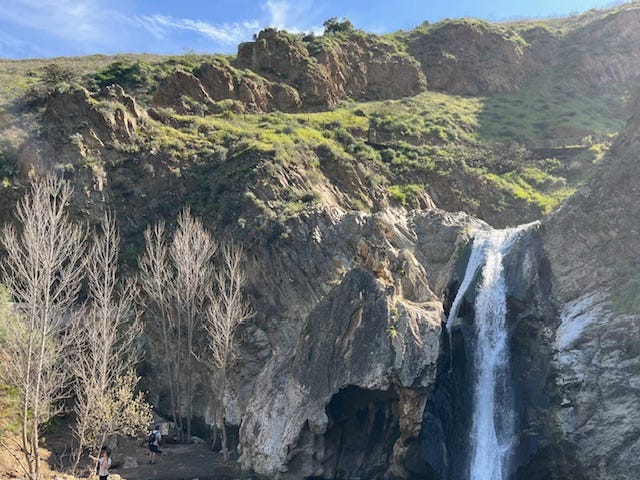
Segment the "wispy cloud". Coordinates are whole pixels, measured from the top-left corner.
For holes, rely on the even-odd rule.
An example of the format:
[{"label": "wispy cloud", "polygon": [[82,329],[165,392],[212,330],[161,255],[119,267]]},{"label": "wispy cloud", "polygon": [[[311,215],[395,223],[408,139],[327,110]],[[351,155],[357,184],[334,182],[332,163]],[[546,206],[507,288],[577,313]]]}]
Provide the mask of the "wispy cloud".
[{"label": "wispy cloud", "polygon": [[288,18],[292,9],[291,5],[289,2],[282,0],[278,1],[274,0],[267,0],[263,7],[268,11],[270,18],[271,26],[280,29],[286,28]]},{"label": "wispy cloud", "polygon": [[245,21],[241,23],[223,24],[217,25],[200,20],[185,18],[176,18],[157,14],[149,16],[139,16],[134,19],[136,23],[144,28],[158,39],[165,39],[171,35],[173,30],[181,30],[194,32],[224,44],[235,44],[248,38],[260,27],[260,23],[255,20]]},{"label": "wispy cloud", "polygon": [[101,45],[105,44],[106,33],[104,26],[108,23],[109,11],[105,9],[100,0],[5,0],[0,11],[0,20],[18,26],[38,31],[52,35],[57,38]]},{"label": "wispy cloud", "polygon": [[[322,27],[317,25],[318,6],[311,0],[261,0],[257,8],[244,18],[231,22],[215,22],[208,18],[168,15],[161,11],[149,11],[145,14],[127,15],[126,8],[120,9],[118,5],[132,7],[124,0],[2,0],[0,11],[0,55],[11,57],[72,55],[103,52],[110,53],[121,51],[139,51],[152,45],[156,53],[170,53],[178,49],[201,48],[217,49],[229,51],[239,43],[249,39],[261,29],[269,26],[294,32],[322,32]],[[157,40],[149,43],[149,38]]]},{"label": "wispy cloud", "polygon": [[137,16],[132,20],[136,25],[143,28],[159,40],[164,40],[170,37],[176,30],[188,31],[196,33],[226,45],[234,45],[248,39],[260,29],[269,26],[294,32],[311,31],[322,31],[321,27],[308,25],[309,14],[313,4],[309,0],[294,2],[287,0],[267,0],[262,3],[260,10],[266,13],[262,18],[247,19],[241,22],[215,24],[202,19],[184,18],[177,18],[160,14]]},{"label": "wispy cloud", "polygon": [[314,18],[317,8],[311,0],[302,0],[293,2],[289,0],[266,0],[261,7],[267,12],[268,18],[268,25],[279,29],[283,29],[295,33],[312,31],[318,33],[322,33],[322,27],[315,24],[308,20]]}]

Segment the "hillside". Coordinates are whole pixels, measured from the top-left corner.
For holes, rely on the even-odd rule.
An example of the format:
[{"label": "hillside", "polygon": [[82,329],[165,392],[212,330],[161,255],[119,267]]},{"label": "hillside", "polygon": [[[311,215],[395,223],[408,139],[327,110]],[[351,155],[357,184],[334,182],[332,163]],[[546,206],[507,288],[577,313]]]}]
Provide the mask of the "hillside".
[{"label": "hillside", "polygon": [[[226,194],[223,203],[212,184],[207,190],[185,188],[193,198],[182,199],[204,213],[224,218],[226,205],[237,203],[276,218],[317,202],[373,211],[386,204],[415,206],[428,197],[447,211],[464,210],[498,226],[525,222],[547,214],[578,185],[624,123],[623,96],[640,72],[632,44],[640,42],[635,31],[620,28],[637,20],[638,9],[629,4],[612,11],[586,14],[569,24],[491,24],[473,20],[447,21],[384,37],[370,35],[338,22],[324,37],[298,36],[266,29],[254,41],[240,46],[236,57],[186,55],[181,57],[126,56],[44,60],[2,61],[0,99],[3,139],[1,151],[3,177],[18,184],[30,167],[59,170],[105,189],[99,195],[117,196],[131,194],[119,178],[132,178],[127,169],[141,170],[140,193],[165,203],[162,192],[175,182],[204,181],[204,177],[238,175],[232,182],[236,195]],[[246,175],[261,176],[271,191],[260,190]],[[615,53],[589,47],[589,42],[616,47]],[[105,90],[113,83],[125,89],[115,96]],[[600,73],[603,57],[616,64]],[[119,111],[133,124],[118,126]]]},{"label": "hillside", "polygon": [[[121,262],[128,274],[135,274],[146,227],[162,218],[171,224],[185,205],[220,239],[235,238],[245,247],[249,297],[257,315],[243,328],[243,351],[224,401],[242,466],[271,478],[332,478],[353,463],[364,478],[439,478],[447,462],[429,457],[435,450],[423,428],[432,409],[449,408],[435,403],[461,386],[447,381],[442,369],[461,345],[447,343],[442,324],[461,280],[461,262],[467,260],[471,231],[489,226],[500,228],[541,220],[542,226],[521,243],[534,253],[518,253],[525,261],[509,300],[517,339],[512,349],[521,369],[522,398],[539,386],[517,414],[529,422],[517,455],[518,478],[567,480],[573,461],[585,479],[618,479],[635,467],[626,452],[610,462],[610,476],[598,476],[605,456],[595,443],[614,443],[621,449],[638,444],[635,426],[613,442],[614,420],[598,409],[597,396],[579,380],[580,374],[598,376],[598,389],[619,388],[619,378],[603,377],[574,343],[561,343],[570,305],[584,294],[606,304],[607,319],[616,319],[613,336],[622,342],[626,330],[637,333],[638,296],[637,231],[629,227],[636,219],[640,72],[640,8],[636,2],[565,18],[494,24],[474,19],[448,20],[382,36],[359,31],[348,20],[330,22],[322,37],[266,29],[238,47],[237,55],[125,55],[0,61],[0,221],[11,222],[14,205],[35,174],[54,173],[74,185],[73,217],[93,224],[105,210],[115,210],[124,241]],[[165,379],[146,363],[143,384],[153,398],[162,398]],[[637,369],[638,346],[634,336],[624,341],[623,377]],[[607,326],[597,322],[581,341],[600,353]],[[203,436],[211,410],[205,394],[194,405]],[[596,419],[606,417],[611,423],[601,436],[594,434]],[[0,405],[11,405],[11,392],[0,384]],[[363,430],[375,432],[374,443],[353,433]],[[630,396],[611,395],[609,402],[633,401]],[[581,448],[591,449],[593,459],[580,459]],[[344,432],[356,438],[343,448]],[[557,468],[553,477],[545,467],[547,462]]]}]

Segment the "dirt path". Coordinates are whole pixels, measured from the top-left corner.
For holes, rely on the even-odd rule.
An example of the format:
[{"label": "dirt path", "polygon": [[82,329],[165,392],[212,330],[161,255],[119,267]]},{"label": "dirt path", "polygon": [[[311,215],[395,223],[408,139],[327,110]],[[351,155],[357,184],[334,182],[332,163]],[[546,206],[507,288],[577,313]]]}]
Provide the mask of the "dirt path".
[{"label": "dirt path", "polygon": [[156,456],[156,463],[148,464],[148,449],[136,446],[122,453],[123,458],[114,457],[114,468],[109,471],[115,475],[119,475],[124,480],[233,480],[237,479],[252,480],[258,480],[257,476],[242,475],[238,463],[232,459],[228,463],[223,462],[222,454],[211,451],[206,446],[198,444],[190,445],[166,445],[162,447],[162,454]]}]

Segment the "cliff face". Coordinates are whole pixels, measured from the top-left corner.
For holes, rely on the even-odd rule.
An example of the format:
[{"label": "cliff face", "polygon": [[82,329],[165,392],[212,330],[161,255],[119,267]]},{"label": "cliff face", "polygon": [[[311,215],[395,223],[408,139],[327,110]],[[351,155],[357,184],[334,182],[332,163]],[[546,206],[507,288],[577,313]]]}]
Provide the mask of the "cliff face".
[{"label": "cliff face", "polygon": [[583,87],[592,91],[605,90],[620,91],[620,85],[626,85],[640,78],[640,53],[636,47],[640,42],[640,33],[637,28],[640,17],[640,9],[630,9],[617,12],[613,12],[568,34],[564,40],[564,45],[562,49],[565,53],[564,60],[558,57],[554,63],[558,66],[568,58],[574,69],[576,77]]},{"label": "cliff face", "polygon": [[[476,222],[463,215],[452,215],[434,210],[427,213],[382,212],[373,216],[358,214],[339,215],[328,222],[326,216],[307,218],[292,229],[287,245],[277,246],[269,256],[257,253],[252,271],[264,270],[277,292],[265,296],[292,306],[292,299],[298,298],[295,311],[274,305],[280,313],[279,328],[283,328],[292,314],[288,342],[279,344],[267,363],[259,372],[248,400],[233,402],[242,418],[240,441],[243,465],[269,477],[298,478],[313,476],[325,478],[348,475],[372,478],[384,475],[404,476],[407,451],[420,430],[424,405],[435,378],[443,315],[440,293],[452,273],[458,249],[466,242],[465,229]],[[263,263],[266,258],[280,272],[287,271],[292,280],[280,284],[279,275]]]},{"label": "cliff face", "polygon": [[554,334],[554,380],[562,399],[553,408],[566,438],[579,452],[579,462],[588,473],[588,478],[608,479],[631,478],[636,475],[640,453],[640,402],[638,372],[640,367],[638,285],[640,238],[637,222],[640,215],[640,117],[636,111],[626,130],[616,141],[610,153],[591,182],[569,200],[559,211],[546,221],[544,241],[553,277],[553,293],[560,311],[560,324]]},{"label": "cliff face", "polygon": [[424,34],[412,35],[407,42],[409,52],[420,61],[431,88],[456,94],[479,95],[515,91],[529,72],[526,62],[529,48],[525,41],[516,33],[506,28],[498,27],[476,20],[461,20],[438,24],[427,30]]}]

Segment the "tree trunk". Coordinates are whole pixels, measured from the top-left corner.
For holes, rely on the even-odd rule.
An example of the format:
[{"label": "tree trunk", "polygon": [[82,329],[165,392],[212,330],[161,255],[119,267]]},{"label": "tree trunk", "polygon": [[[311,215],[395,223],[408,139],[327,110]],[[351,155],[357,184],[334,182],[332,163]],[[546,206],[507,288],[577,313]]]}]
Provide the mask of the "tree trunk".
[{"label": "tree trunk", "polygon": [[225,462],[229,460],[229,454],[227,444],[227,439],[226,420],[224,416],[222,416],[220,424],[221,426],[222,442],[222,446],[223,458]]}]

